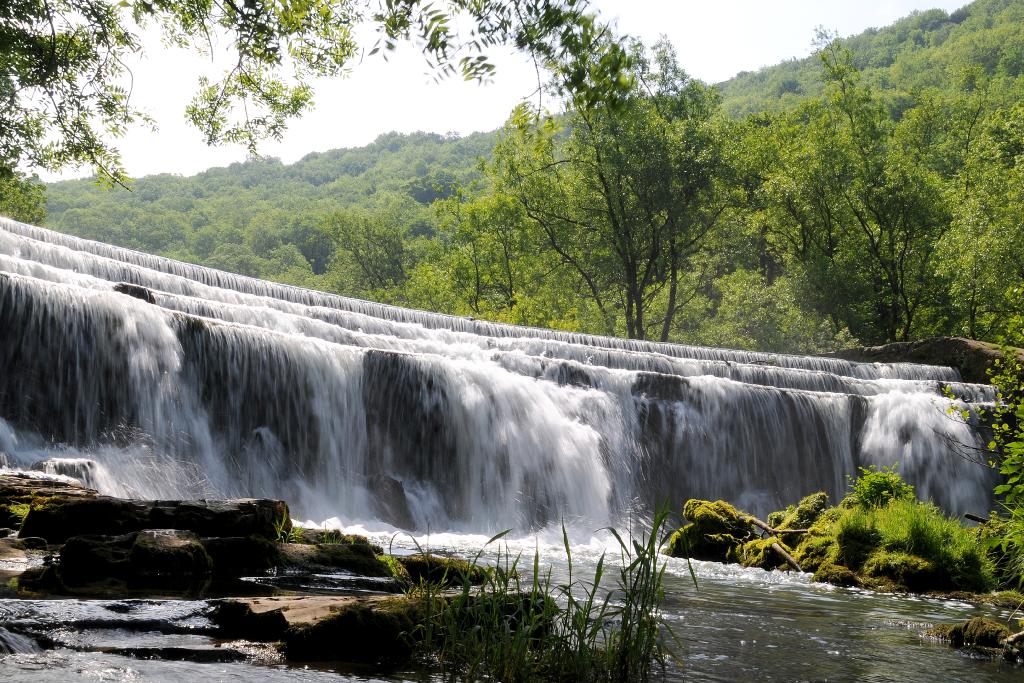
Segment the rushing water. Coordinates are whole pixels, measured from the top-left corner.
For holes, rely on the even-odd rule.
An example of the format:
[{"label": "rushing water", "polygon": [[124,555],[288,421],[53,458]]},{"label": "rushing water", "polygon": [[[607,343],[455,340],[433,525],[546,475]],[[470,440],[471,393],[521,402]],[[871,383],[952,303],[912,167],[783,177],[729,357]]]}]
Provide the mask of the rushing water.
[{"label": "rushing water", "polygon": [[[955,370],[909,364],[859,364],[841,360],[652,343],[518,327],[404,309],[260,281],[76,238],[0,218],[0,466],[33,467],[55,476],[73,476],[107,494],[151,498],[246,495],[285,498],[298,518],[384,530],[409,529],[470,554],[485,535],[507,527],[542,536],[564,519],[576,530],[620,524],[633,512],[694,497],[725,498],[762,515],[819,489],[838,499],[858,466],[895,464],[920,493],[953,513],[990,509],[991,474],[959,457],[959,447],[975,444],[973,430],[948,416],[948,390],[968,405],[994,400],[989,387],[962,383]],[[807,578],[699,564],[700,591],[687,584],[687,570],[670,561],[668,612],[684,645],[668,677],[704,680],[933,680],[940,669],[949,680],[995,680],[1010,675],[1002,664],[967,659],[920,637],[921,621],[962,619],[973,608],[840,591],[807,584]],[[148,637],[114,623],[61,633],[68,611],[110,612],[106,603],[63,601],[40,604],[0,602],[0,674],[4,680],[38,679],[178,680],[186,678],[317,680],[337,674],[248,663],[143,662],[117,653],[148,638],[217,648],[203,632],[202,602],[181,617],[178,603],[131,603],[128,609],[196,626]],[[16,628],[31,618],[60,645],[42,654]],[[574,533],[580,558],[595,561],[589,533]]]}]

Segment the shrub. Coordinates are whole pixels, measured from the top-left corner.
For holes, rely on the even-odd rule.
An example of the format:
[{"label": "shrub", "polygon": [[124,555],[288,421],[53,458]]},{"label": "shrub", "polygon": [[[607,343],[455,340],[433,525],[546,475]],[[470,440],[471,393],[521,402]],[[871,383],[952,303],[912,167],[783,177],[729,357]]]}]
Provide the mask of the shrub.
[{"label": "shrub", "polygon": [[865,468],[859,468],[861,475],[855,479],[850,476],[851,488],[848,499],[864,508],[878,508],[896,500],[914,499],[915,494],[913,486],[904,482],[900,476],[895,470],[895,466],[877,468],[873,465]]}]

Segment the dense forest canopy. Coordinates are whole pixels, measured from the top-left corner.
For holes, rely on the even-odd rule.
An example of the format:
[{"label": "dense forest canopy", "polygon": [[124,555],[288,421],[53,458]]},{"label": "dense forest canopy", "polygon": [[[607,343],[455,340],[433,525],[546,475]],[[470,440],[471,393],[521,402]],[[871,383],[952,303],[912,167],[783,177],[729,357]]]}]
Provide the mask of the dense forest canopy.
[{"label": "dense forest canopy", "polygon": [[1024,281],[1024,106],[1020,105],[1024,60],[1024,1],[980,0],[949,15],[938,10],[916,13],[891,26],[842,40],[822,36],[817,54],[710,87],[685,74],[668,44],[628,46],[622,89],[613,102],[595,101],[578,80],[601,70],[586,61],[550,61],[563,109],[548,116],[521,106],[500,132],[465,137],[387,134],[365,148],[315,153],[287,167],[273,158],[251,161],[185,178],[167,175],[141,178],[128,190],[100,188],[87,180],[56,183],[47,187],[47,224],[60,230],[254,276],[411,306],[516,323],[692,343],[799,352],[944,334],[996,339],[1019,302],[1012,291]]}]

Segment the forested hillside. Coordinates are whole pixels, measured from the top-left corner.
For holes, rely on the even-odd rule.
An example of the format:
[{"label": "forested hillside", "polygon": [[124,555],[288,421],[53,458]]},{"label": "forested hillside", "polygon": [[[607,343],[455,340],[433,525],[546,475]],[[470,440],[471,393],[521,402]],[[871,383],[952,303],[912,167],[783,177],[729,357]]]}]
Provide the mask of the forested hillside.
[{"label": "forested hillside", "polygon": [[[939,9],[917,12],[886,27],[868,30],[843,41],[852,53],[854,65],[884,101],[892,114],[897,115],[912,104],[922,91],[930,88],[949,89],[962,79],[964,65],[974,65],[989,78],[999,81],[998,88],[1019,97],[1023,94],[1021,77],[1024,72],[1024,4],[1016,0],[977,0],[949,14]],[[766,110],[779,111],[793,106],[804,99],[821,96],[825,86],[818,59],[812,56],[804,59],[791,60],[753,72],[744,72],[719,85],[725,111],[733,117]]]},{"label": "forested hillside", "polygon": [[498,135],[491,133],[460,138],[431,134],[398,135],[384,134],[368,147],[312,153],[290,166],[271,158],[238,163],[187,177],[167,174],[143,177],[130,184],[131,192],[119,187],[106,188],[86,179],[49,184],[46,195],[47,225],[74,234],[249,275],[314,286],[325,286],[317,277],[325,273],[334,256],[339,226],[350,218],[373,216],[378,222],[417,238],[433,236],[432,202],[446,197],[458,186],[478,176],[478,159],[489,154]]},{"label": "forested hillside", "polygon": [[609,105],[568,99],[565,111],[540,119],[525,107],[513,112],[503,131],[460,139],[427,134],[383,136],[369,147],[315,154],[287,167],[272,159],[250,162],[189,177],[159,176],[138,179],[132,191],[100,189],[86,180],[53,184],[47,188],[47,224],[64,231],[251,275],[404,305],[523,324],[722,346],[812,352],[860,342],[868,344],[948,333],[995,339],[1020,304],[1024,265],[1024,106],[1020,105],[1024,56],[1024,0],[980,0],[950,15],[936,11],[915,14],[887,28],[823,45],[813,57],[742,76],[716,88],[688,77],[668,44],[633,46],[632,89],[624,101]]}]

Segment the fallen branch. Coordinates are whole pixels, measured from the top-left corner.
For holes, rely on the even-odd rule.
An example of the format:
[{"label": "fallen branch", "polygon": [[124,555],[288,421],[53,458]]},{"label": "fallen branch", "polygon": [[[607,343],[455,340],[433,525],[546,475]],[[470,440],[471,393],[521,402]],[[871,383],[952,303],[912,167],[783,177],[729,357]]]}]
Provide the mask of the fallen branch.
[{"label": "fallen branch", "polygon": [[803,571],[798,562],[778,543],[773,542],[770,547],[777,552],[789,565],[797,571],[802,573]]},{"label": "fallen branch", "polygon": [[784,534],[797,534],[808,533],[809,529],[777,529],[770,526],[766,523],[750,515],[747,515],[742,518],[748,523],[759,528],[768,533],[777,536]]},{"label": "fallen branch", "polygon": [[981,523],[985,523],[989,521],[989,519],[984,517],[979,516],[972,513],[964,513],[964,518],[970,521]]}]

